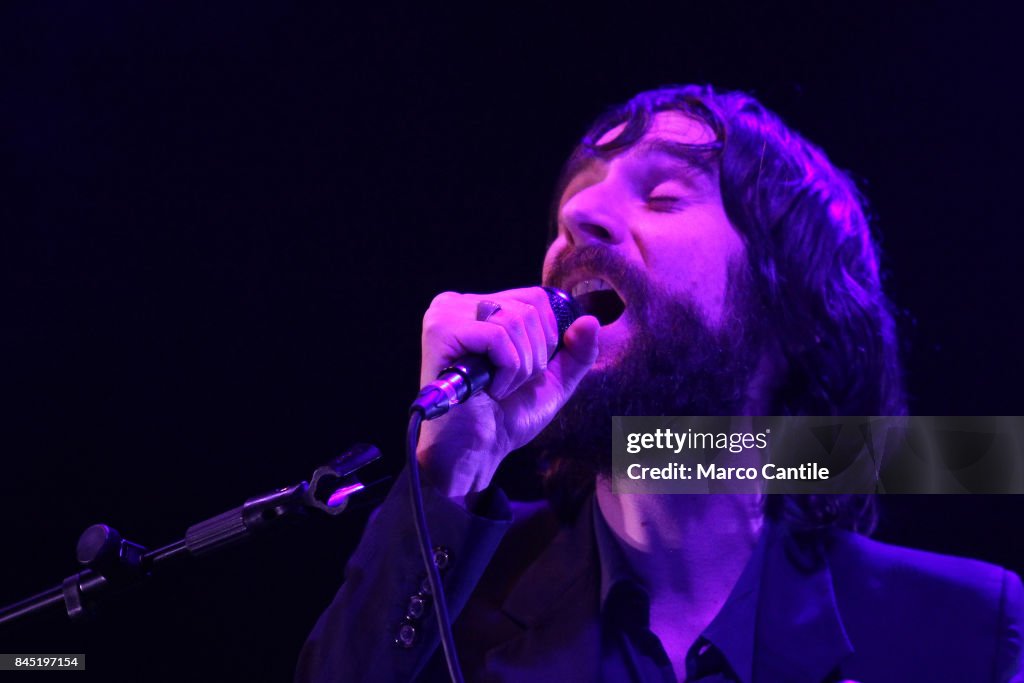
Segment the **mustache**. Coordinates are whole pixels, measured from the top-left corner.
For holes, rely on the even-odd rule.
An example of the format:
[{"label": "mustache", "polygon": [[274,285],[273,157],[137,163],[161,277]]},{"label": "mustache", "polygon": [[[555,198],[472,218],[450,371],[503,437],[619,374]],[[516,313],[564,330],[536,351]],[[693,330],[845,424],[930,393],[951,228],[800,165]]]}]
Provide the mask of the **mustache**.
[{"label": "mustache", "polygon": [[607,248],[591,245],[560,252],[554,258],[550,266],[546,284],[562,287],[573,273],[582,270],[600,274],[612,282],[619,293],[631,306],[645,302],[649,299],[649,284],[643,271]]}]

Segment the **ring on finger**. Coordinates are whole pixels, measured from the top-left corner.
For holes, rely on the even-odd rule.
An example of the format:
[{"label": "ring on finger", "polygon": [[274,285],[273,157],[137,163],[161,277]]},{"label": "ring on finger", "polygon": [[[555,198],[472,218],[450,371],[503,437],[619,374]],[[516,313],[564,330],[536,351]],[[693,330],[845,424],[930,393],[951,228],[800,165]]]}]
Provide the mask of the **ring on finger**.
[{"label": "ring on finger", "polygon": [[493,301],[487,300],[482,300],[477,303],[476,316],[477,321],[486,321],[502,309],[501,305]]}]

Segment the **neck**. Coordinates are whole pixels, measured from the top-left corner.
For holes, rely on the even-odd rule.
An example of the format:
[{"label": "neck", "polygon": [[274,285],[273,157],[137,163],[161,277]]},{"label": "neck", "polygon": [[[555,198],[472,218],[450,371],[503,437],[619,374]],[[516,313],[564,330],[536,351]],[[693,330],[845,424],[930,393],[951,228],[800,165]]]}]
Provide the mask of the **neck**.
[{"label": "neck", "polygon": [[664,495],[642,494],[612,494],[610,480],[602,476],[597,480],[596,496],[600,511],[623,551],[632,569],[645,583],[653,602],[664,601],[686,604],[695,609],[711,610],[709,621],[724,603],[747,563],[762,527],[761,497],[753,494],[680,494]]}]

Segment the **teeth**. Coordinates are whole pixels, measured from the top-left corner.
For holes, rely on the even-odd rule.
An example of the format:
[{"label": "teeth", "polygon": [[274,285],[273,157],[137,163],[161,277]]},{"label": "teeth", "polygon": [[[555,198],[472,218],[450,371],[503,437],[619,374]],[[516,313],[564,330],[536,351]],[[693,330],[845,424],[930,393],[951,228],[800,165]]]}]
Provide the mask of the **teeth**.
[{"label": "teeth", "polygon": [[603,280],[599,278],[593,278],[582,281],[573,287],[571,292],[572,296],[577,297],[591,292],[605,290],[613,290],[613,287]]}]

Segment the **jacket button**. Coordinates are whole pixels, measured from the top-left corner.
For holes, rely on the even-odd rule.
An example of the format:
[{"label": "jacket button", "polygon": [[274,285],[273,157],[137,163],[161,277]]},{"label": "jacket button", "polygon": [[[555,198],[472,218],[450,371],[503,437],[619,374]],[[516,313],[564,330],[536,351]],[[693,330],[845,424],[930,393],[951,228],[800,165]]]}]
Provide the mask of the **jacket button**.
[{"label": "jacket button", "polygon": [[413,647],[416,641],[417,633],[415,626],[408,623],[404,623],[400,625],[395,642],[399,646],[407,649]]},{"label": "jacket button", "polygon": [[433,549],[433,560],[438,569],[443,571],[448,567],[450,560],[450,552],[446,547],[438,546]]},{"label": "jacket button", "polygon": [[422,618],[426,611],[428,603],[428,598],[424,595],[418,594],[411,597],[408,606],[406,616],[410,619],[418,620],[418,619]]}]

